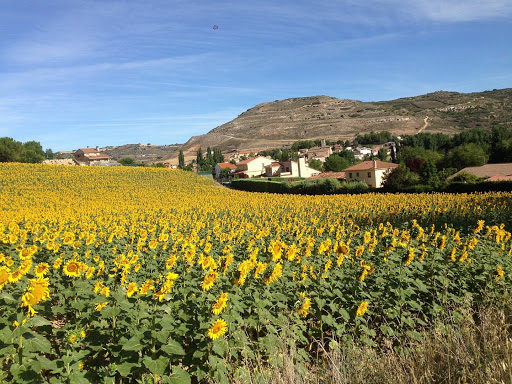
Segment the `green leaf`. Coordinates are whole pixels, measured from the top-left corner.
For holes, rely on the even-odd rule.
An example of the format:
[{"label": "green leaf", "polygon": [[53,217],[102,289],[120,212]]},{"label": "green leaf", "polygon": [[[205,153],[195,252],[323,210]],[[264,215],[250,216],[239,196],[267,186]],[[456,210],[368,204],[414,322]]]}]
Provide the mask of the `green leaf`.
[{"label": "green leaf", "polygon": [[120,364],[118,364],[116,365],[116,369],[119,373],[121,376],[125,377],[129,376],[133,368],[139,367],[139,365],[138,363],[128,362],[124,362]]},{"label": "green leaf", "polygon": [[0,299],[1,299],[6,303],[13,303],[18,301],[10,294],[3,292],[1,293],[0,294]]},{"label": "green leaf", "polygon": [[88,379],[86,379],[83,372],[72,372],[69,377],[69,380],[70,384],[86,384],[90,383]]},{"label": "green leaf", "polygon": [[414,330],[407,330],[406,333],[408,336],[418,341],[422,342],[424,341],[422,335],[418,332]]},{"label": "green leaf", "polygon": [[340,314],[343,318],[345,321],[349,321],[350,319],[350,314],[343,308],[340,309]]},{"label": "green leaf", "polygon": [[113,307],[107,306],[106,308],[101,311],[101,317],[104,318],[110,318],[119,315],[121,311],[118,307]]},{"label": "green leaf", "polygon": [[41,335],[37,334],[30,334],[26,333],[23,335],[24,339],[24,346],[28,350],[34,352],[51,353],[51,345],[50,341],[45,338]]},{"label": "green leaf", "polygon": [[216,354],[223,357],[228,348],[226,340],[222,339],[219,338],[213,342],[213,346],[212,349]]},{"label": "green leaf", "polygon": [[320,311],[322,310],[326,303],[326,300],[323,299],[319,297],[316,297],[315,300],[317,304]]},{"label": "green leaf", "polygon": [[37,381],[38,375],[31,367],[15,363],[10,366],[10,371],[14,378],[14,382],[19,383],[33,383]]},{"label": "green leaf", "polygon": [[169,342],[161,347],[162,350],[171,355],[185,355],[185,352],[181,344],[173,340],[169,340]]},{"label": "green leaf", "polygon": [[43,317],[41,316],[35,316],[29,320],[28,323],[29,326],[35,326],[35,327],[52,325],[52,323]]},{"label": "green leaf", "polygon": [[422,309],[422,306],[417,302],[413,300],[409,301],[408,302],[408,303],[410,307],[419,311],[423,310]]},{"label": "green leaf", "polygon": [[51,360],[41,355],[37,355],[36,358],[45,370],[49,370],[53,372],[54,373],[59,373],[63,370],[62,369],[58,367],[57,360]]},{"label": "green leaf", "polygon": [[159,330],[161,331],[156,332],[155,337],[160,343],[165,344],[167,343],[167,340],[170,334],[170,330],[166,329]]},{"label": "green leaf", "polygon": [[170,376],[169,377],[168,383],[173,384],[191,384],[191,377],[189,373],[183,369],[179,367],[174,367]]},{"label": "green leaf", "polygon": [[5,344],[11,344],[12,340],[14,336],[12,331],[7,327],[5,327],[1,330],[0,331],[0,341],[4,343]]},{"label": "green leaf", "polygon": [[122,349],[126,351],[139,351],[143,349],[144,345],[141,343],[140,336],[133,336],[133,337],[123,344]]},{"label": "green leaf", "polygon": [[145,356],[143,359],[144,364],[147,369],[152,373],[162,376],[165,372],[165,371],[169,364],[169,360],[163,356],[158,359],[154,360],[149,356]]},{"label": "green leaf", "polygon": [[336,321],[335,320],[332,316],[333,315],[330,314],[326,315],[322,315],[321,318],[324,323],[332,327],[336,325]]}]

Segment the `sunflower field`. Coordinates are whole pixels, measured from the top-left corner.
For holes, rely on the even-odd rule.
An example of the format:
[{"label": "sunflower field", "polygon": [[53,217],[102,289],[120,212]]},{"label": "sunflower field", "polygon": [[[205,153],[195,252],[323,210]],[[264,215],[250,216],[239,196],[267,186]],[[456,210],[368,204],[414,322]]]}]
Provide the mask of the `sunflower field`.
[{"label": "sunflower field", "polygon": [[121,167],[75,167],[0,163],[0,382],[127,383],[150,379],[154,383],[229,382],[238,377],[237,361],[253,359],[279,365],[283,348],[295,349],[297,359],[305,362],[319,351],[313,347],[337,339],[373,346],[401,334],[420,339],[422,331],[448,310],[456,316],[468,316],[467,310],[489,302],[498,304],[510,294],[512,267],[512,193],[444,194],[378,194],[323,196],[306,196],[248,193],[226,189],[189,172],[165,169]]}]

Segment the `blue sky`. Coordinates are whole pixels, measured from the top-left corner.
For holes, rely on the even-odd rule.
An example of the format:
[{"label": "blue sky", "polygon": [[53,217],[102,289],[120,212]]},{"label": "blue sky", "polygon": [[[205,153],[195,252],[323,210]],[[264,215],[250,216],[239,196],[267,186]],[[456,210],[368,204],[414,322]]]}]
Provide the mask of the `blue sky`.
[{"label": "blue sky", "polygon": [[366,101],[388,100],[442,90],[466,92],[512,87],[512,0],[260,0],[256,1],[190,0],[0,0],[0,137],[8,136],[22,142],[34,140],[55,151],[90,146],[120,145],[130,143],[174,144],[186,142],[191,136],[205,133],[259,103],[292,97],[322,95]]}]

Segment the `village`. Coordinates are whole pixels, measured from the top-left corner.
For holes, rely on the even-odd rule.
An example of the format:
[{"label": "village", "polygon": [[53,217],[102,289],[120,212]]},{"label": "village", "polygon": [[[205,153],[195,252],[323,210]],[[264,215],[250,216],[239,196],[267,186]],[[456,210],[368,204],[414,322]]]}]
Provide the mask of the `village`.
[{"label": "village", "polygon": [[[397,164],[376,159],[380,150],[385,149],[386,157],[390,157],[394,143],[389,143],[371,148],[360,146],[353,148],[349,146],[344,148],[339,144],[327,145],[325,140],[322,140],[319,146],[301,149],[293,157],[298,160],[279,161],[268,156],[259,155],[259,150],[245,151],[234,150],[223,155],[229,161],[216,163],[211,173],[213,178],[221,182],[228,182],[233,179],[258,178],[281,178],[285,179],[330,178],[353,181],[361,181],[373,188],[380,188],[385,174],[399,165]],[[91,148],[87,147],[72,151],[61,152],[60,155],[67,158],[61,159],[46,160],[45,163],[84,166],[122,166],[122,159],[115,160],[109,155],[101,151],[99,147]],[[352,151],[358,163],[340,172],[327,171],[323,172],[308,165],[311,160],[323,163],[333,154],[344,151]],[[193,162],[190,167],[192,171],[198,173],[198,164]],[[166,168],[178,168],[178,165],[170,163],[163,163]]]},{"label": "village", "polygon": [[[324,140],[319,141],[319,145],[308,148],[300,148],[297,152],[291,151],[290,157],[295,160],[277,160],[268,155],[268,147],[264,150],[257,149],[241,151],[236,149],[222,154],[221,158],[228,159],[222,162],[216,162],[211,171],[203,171],[194,159],[187,167],[190,170],[203,176],[211,177],[222,184],[230,183],[234,179],[240,179],[265,178],[271,180],[277,180],[282,179],[292,181],[308,179],[317,179],[332,178],[341,181],[363,182],[369,188],[382,188],[386,177],[391,171],[399,166],[396,162],[396,143],[393,141],[370,147],[361,145],[345,146],[338,144],[330,145]],[[82,166],[115,166],[138,165],[128,159],[116,159],[104,152],[98,147],[91,148],[87,147],[78,149],[74,151],[61,151],[60,159],[44,160],[48,164],[56,164]],[[450,178],[455,178],[461,174],[469,174],[479,179],[487,181],[497,181],[512,180],[512,163],[488,164],[480,166],[466,167],[453,174]],[[343,151],[353,157],[353,164],[341,170],[324,170],[326,163],[331,155],[341,155]],[[156,164],[162,167],[177,169],[179,165],[169,162]]]}]

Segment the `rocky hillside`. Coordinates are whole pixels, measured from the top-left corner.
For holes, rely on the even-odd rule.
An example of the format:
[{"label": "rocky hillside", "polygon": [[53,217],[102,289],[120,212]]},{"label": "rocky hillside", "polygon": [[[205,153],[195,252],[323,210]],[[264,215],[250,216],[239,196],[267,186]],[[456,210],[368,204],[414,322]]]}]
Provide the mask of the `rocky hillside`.
[{"label": "rocky hillside", "polygon": [[[219,147],[225,151],[235,149],[244,150],[272,148],[285,146],[299,140],[323,138],[339,140],[353,139],[357,134],[386,130],[398,135],[422,132],[440,132],[451,134],[473,127],[489,128],[496,124],[512,125],[512,88],[467,94],[442,91],[419,96],[379,102],[364,102],[340,99],[326,96],[319,96],[287,99],[259,104],[243,113],[233,120],[222,125],[201,136],[194,136],[182,147],[187,158],[193,158],[198,148]],[[177,157],[177,151],[171,157],[173,162]]]},{"label": "rocky hillside", "polygon": [[173,145],[163,145],[163,146],[151,144],[126,144],[128,145],[116,146],[110,146],[98,149],[103,152],[109,155],[115,160],[119,160],[123,158],[133,158],[138,163],[147,163],[162,162],[171,157],[173,157],[177,149],[181,146],[177,144]]}]

